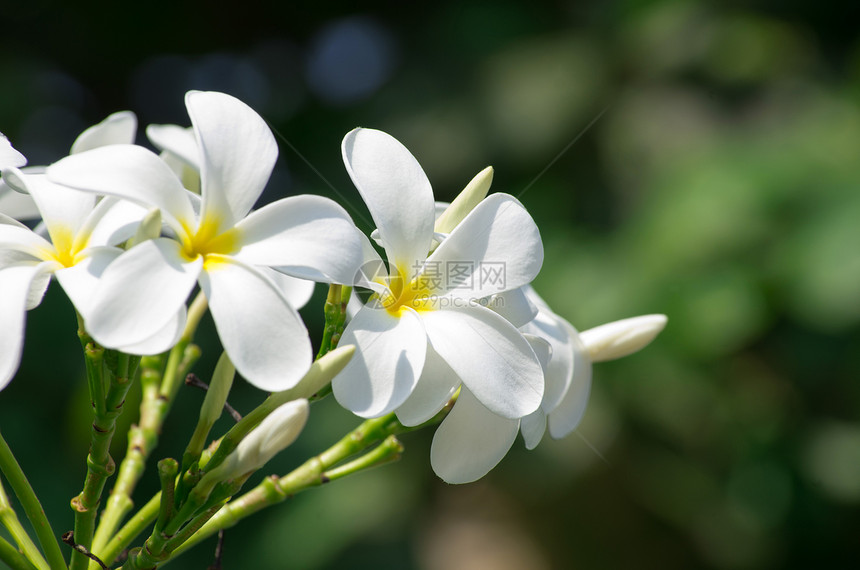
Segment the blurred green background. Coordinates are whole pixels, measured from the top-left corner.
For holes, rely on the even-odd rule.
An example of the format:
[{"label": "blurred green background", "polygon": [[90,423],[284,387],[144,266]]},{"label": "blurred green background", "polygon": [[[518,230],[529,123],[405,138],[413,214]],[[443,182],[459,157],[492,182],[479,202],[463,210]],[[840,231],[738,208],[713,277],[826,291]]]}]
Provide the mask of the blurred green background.
[{"label": "blurred green background", "polygon": [[[131,108],[146,123],[188,123],[181,98],[187,89],[217,89],[237,95],[258,110],[278,130],[282,152],[265,200],[296,193],[323,193],[347,205],[360,227],[369,218],[341,163],[339,141],[355,125],[384,129],[402,141],[424,166],[439,199],[450,199],[485,165],[495,166],[494,190],[517,194],[541,227],[547,258],[535,286],[555,310],[581,330],[615,319],[657,311],[669,315],[669,327],[647,351],[597,367],[589,409],[579,432],[526,453],[520,441],[492,474],[473,485],[447,486],[429,469],[429,432],[403,437],[407,450],[402,462],[300,495],[226,533],[224,569],[369,569],[764,568],[850,567],[860,559],[860,112],[860,52],[855,21],[830,2],[729,1],[434,2],[432,8],[384,2],[361,12],[343,2],[302,6],[256,0],[234,4],[152,1],[145,4],[35,0],[3,7],[0,41],[0,129],[37,165],[63,157],[77,133],[115,111]],[[68,502],[83,484],[89,420],[72,308],[54,284],[43,305],[29,314],[24,362],[16,379],[0,396],[0,428],[28,472],[59,532],[72,528]],[[311,424],[298,443],[267,470],[284,473],[358,423],[329,398],[313,409]],[[165,428],[161,454],[180,456],[202,395],[187,388]],[[211,563],[215,544],[210,540],[170,566],[201,570]],[[215,336],[204,331],[200,376],[210,374],[218,351]],[[323,290],[303,312],[314,339],[319,339]],[[233,400],[246,413],[263,395],[240,383]],[[158,485],[152,469],[141,484],[140,502]]]}]

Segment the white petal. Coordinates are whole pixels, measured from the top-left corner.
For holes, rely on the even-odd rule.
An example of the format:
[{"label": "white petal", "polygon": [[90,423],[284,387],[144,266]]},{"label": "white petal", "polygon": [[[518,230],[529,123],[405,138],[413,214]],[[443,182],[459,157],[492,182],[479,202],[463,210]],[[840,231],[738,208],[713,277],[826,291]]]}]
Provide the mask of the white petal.
[{"label": "white petal", "polygon": [[362,258],[362,246],[359,233],[346,211],[332,200],[320,196],[302,195],[276,201],[250,214],[236,226],[240,233],[242,248],[235,256],[244,262],[256,265],[277,266],[280,270],[293,276],[320,281],[352,284]]},{"label": "white petal", "polygon": [[269,279],[251,267],[225,256],[208,256],[200,286],[208,298],[210,310],[224,348],[239,373],[255,386],[266,391],[282,391],[295,386],[311,364],[311,343],[306,329],[299,316]]},{"label": "white petal", "polygon": [[100,247],[89,251],[87,257],[71,267],[63,268],[55,273],[58,281],[79,313],[86,319],[95,300],[94,295],[100,278],[109,265],[113,261],[123,253],[122,249],[109,247]]},{"label": "white petal", "polygon": [[88,236],[88,242],[90,246],[115,245],[122,243],[134,236],[141,221],[148,212],[147,208],[131,202],[110,196],[102,198],[85,222],[85,227],[80,229],[80,234]]},{"label": "white petal", "polygon": [[21,225],[14,225],[7,223],[2,223],[0,226],[0,250],[12,250],[23,253],[38,259],[46,260],[50,254],[54,251],[53,245],[48,241],[33,231]]},{"label": "white petal", "polygon": [[277,144],[265,121],[249,106],[233,97],[222,93],[192,91],[186,94],[185,101],[197,139],[201,160],[201,192],[203,199],[203,219],[219,219],[221,231],[231,227],[248,213],[262,192],[274,166],[278,153]]},{"label": "white petal", "polygon": [[164,352],[170,349],[176,344],[183,334],[186,325],[187,311],[185,305],[182,305],[179,311],[163,328],[150,337],[140,342],[117,347],[117,349],[127,354],[144,355],[156,355]]},{"label": "white petal", "polygon": [[526,448],[530,450],[535,449],[540,442],[546,430],[547,418],[543,410],[540,408],[522,419],[520,427],[525,443]]},{"label": "white petal", "polygon": [[130,111],[123,111],[112,114],[101,122],[87,129],[77,137],[71,148],[71,155],[100,147],[115,144],[134,144],[137,126],[137,119],[134,113]]},{"label": "white petal", "polygon": [[[4,177],[8,178],[10,182],[25,189],[34,200],[54,244],[61,248],[63,243],[73,239],[95,206],[96,196],[83,192],[58,185],[49,181],[44,174],[27,175],[16,169],[12,169],[4,172]],[[67,243],[66,247],[71,247],[72,243]]]},{"label": "white petal", "polygon": [[25,321],[28,299],[33,296],[32,291],[36,282],[45,283],[39,277],[51,268],[51,263],[39,263],[13,266],[0,270],[0,289],[3,293],[0,297],[0,322],[3,330],[0,336],[0,391],[4,388],[14,376],[18,368],[20,361],[24,338]]},{"label": "white petal", "polygon": [[200,162],[199,151],[193,129],[168,124],[162,125],[152,124],[146,127],[146,135],[155,147],[161,151],[166,152],[180,159],[188,166],[200,172]]},{"label": "white petal", "polygon": [[531,282],[537,274],[543,262],[543,248],[538,229],[530,215],[516,199],[506,194],[493,194],[481,202],[452,232],[439,246],[427,261],[425,270],[441,271],[444,278],[439,294],[447,290],[449,295],[461,298],[478,298],[520,287]]},{"label": "white petal", "polygon": [[264,267],[255,268],[262,273],[275,284],[281,295],[285,298],[289,305],[298,310],[305,306],[312,297],[315,286],[313,281],[291,277],[275,270]]},{"label": "white petal", "polygon": [[335,397],[342,406],[363,417],[377,417],[389,413],[403,404],[414,388],[424,366],[427,343],[427,338],[420,318],[411,310],[404,310],[398,318],[383,310],[367,306],[362,308],[345,329],[340,341],[340,345],[355,344],[358,350],[342,372],[334,378],[332,385]]},{"label": "white petal", "polygon": [[577,336],[572,336],[572,342],[574,349],[574,373],[570,386],[558,405],[548,415],[548,428],[551,436],[556,439],[564,437],[576,429],[584,415],[590,391],[592,376],[592,365],[586,349]]},{"label": "white petal", "polygon": [[31,220],[40,218],[40,214],[32,197],[20,193],[14,190],[0,180],[0,212],[13,218],[21,220]]},{"label": "white petal", "polygon": [[520,418],[534,411],[540,404],[544,389],[543,372],[534,351],[526,340],[508,321],[486,308],[476,306],[467,308],[455,308],[437,311],[429,311],[422,314],[428,337],[439,354],[451,367],[480,401],[494,413],[511,419]]},{"label": "white petal", "polygon": [[156,334],[166,326],[177,314],[195,285],[203,264],[201,256],[190,261],[182,255],[180,244],[166,238],[159,238],[141,243],[119,256],[104,272],[94,294],[95,300],[90,312],[84,321],[87,329],[96,341],[108,348],[116,348],[142,342]]},{"label": "white petal", "polygon": [[431,447],[431,465],[435,473],[446,482],[454,484],[469,483],[481,478],[500,462],[514,442],[519,428],[519,420],[504,418],[494,414],[480,403],[467,389],[463,388],[453,409],[443,421],[435,433]]},{"label": "white petal", "polygon": [[544,307],[540,311],[536,318],[522,327],[523,333],[535,335],[549,342],[552,349],[551,358],[544,370],[545,378],[545,390],[542,407],[545,412],[549,412],[555,408],[569,388],[574,374],[574,351],[573,338],[578,334],[569,323]]},{"label": "white petal", "polygon": [[0,169],[4,169],[10,167],[19,167],[23,166],[27,163],[27,159],[20,152],[13,148],[7,137],[0,132]]},{"label": "white petal", "polygon": [[523,288],[521,287],[493,295],[488,298],[485,306],[500,314],[516,327],[520,327],[533,320],[538,315],[538,308],[526,295]]},{"label": "white petal", "polygon": [[347,170],[368,208],[378,228],[390,262],[403,270],[414,272],[413,264],[424,260],[431,246],[435,211],[431,186],[419,163],[401,143],[386,133],[377,130],[357,128],[347,134],[342,142],[342,153]]},{"label": "white petal", "polygon": [[47,173],[50,180],[56,183],[95,193],[120,197],[144,206],[159,208],[166,222],[178,231],[192,232],[196,230],[196,219],[186,191],[169,167],[151,151],[135,145],[112,145],[69,156],[48,167]]},{"label": "white petal", "polygon": [[580,336],[583,343],[587,348],[593,362],[612,360],[634,353],[650,343],[665,326],[668,318],[661,314],[651,314],[625,319],[602,325],[583,332]]},{"label": "white petal", "polygon": [[396,411],[399,421],[406,426],[417,426],[429,420],[441,410],[454,394],[461,382],[458,376],[433,348],[432,344],[428,342],[424,366],[417,384],[409,397]]}]

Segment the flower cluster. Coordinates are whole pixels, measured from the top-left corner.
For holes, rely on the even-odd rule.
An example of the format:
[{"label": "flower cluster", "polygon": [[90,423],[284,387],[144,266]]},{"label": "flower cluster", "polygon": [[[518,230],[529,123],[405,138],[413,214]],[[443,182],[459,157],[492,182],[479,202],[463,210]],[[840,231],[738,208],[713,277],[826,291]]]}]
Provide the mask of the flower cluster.
[{"label": "flower cluster", "polygon": [[[393,137],[381,131],[359,128],[348,133],[341,144],[344,163],[377,228],[367,239],[340,205],[324,197],[305,195],[284,198],[254,209],[278,157],[277,143],[265,121],[248,106],[228,94],[193,91],[185,99],[192,128],[152,124],[145,132],[160,154],[135,144],[136,119],[132,113],[117,113],[80,135],[68,156],[47,167],[29,167],[5,137],[0,138],[0,323],[0,390],[14,377],[21,355],[27,311],[37,306],[53,276],[73,303],[84,331],[100,346],[133,355],[158,355],[177,344],[191,319],[188,302],[197,289],[199,302],[208,306],[228,360],[247,381],[265,391],[278,393],[296,388],[312,367],[311,339],[297,311],[308,300],[314,282],[368,289],[371,296],[362,304],[353,296],[350,318],[339,339],[341,345],[355,345],[354,355],[330,384],[339,404],[365,419],[392,415],[407,428],[441,420],[430,451],[433,470],[448,483],[478,480],[502,459],[521,431],[528,448],[536,447],[547,428],[554,438],[574,431],[584,412],[590,386],[592,363],[626,355],[650,342],[667,322],[662,314],[629,319],[580,333],[550,309],[530,286],[544,262],[539,228],[517,197],[502,193],[488,194],[493,169],[482,170],[451,205],[435,202],[430,182],[415,157]],[[299,434],[308,412],[308,401],[299,398],[273,412],[208,478],[231,478],[258,467]]]}]

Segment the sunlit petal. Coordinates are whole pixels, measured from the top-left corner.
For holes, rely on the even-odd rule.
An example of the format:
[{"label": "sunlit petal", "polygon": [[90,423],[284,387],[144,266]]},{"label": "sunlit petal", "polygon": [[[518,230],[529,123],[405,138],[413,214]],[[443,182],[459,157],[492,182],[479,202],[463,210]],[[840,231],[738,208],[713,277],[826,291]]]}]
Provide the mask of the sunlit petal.
[{"label": "sunlit petal", "polygon": [[548,427],[551,437],[558,439],[566,436],[574,431],[583,418],[589,397],[592,377],[592,364],[585,347],[579,339],[578,335],[574,333],[572,339],[574,359],[573,366],[573,377],[569,387],[558,405],[548,413]]},{"label": "sunlit petal", "polygon": [[101,122],[88,128],[78,136],[71,148],[71,155],[100,147],[115,144],[133,144],[135,139],[137,124],[137,119],[134,113],[129,111],[123,111],[112,114]]},{"label": "sunlit petal", "polygon": [[424,366],[417,384],[409,397],[396,411],[399,421],[405,426],[416,426],[427,421],[440,411],[453,395],[461,382],[458,376],[433,348],[432,344],[428,342]]}]

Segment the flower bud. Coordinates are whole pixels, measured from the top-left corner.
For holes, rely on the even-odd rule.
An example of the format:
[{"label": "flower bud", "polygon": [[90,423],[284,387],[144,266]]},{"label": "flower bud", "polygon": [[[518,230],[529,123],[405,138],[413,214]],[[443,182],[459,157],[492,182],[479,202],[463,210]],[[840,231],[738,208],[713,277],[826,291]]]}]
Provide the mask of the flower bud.
[{"label": "flower bud", "polygon": [[486,196],[492,183],[494,170],[489,166],[476,175],[459,195],[453,201],[447,209],[440,215],[435,224],[435,232],[446,234],[450,233]]},{"label": "flower bud", "polygon": [[148,240],[157,238],[161,234],[162,222],[161,214],[159,208],[152,208],[142,219],[133,238],[128,243],[129,250],[133,246],[144,242]]},{"label": "flower bud", "polygon": [[580,338],[587,349],[592,361],[596,362],[612,360],[634,353],[650,343],[665,326],[667,322],[667,316],[660,314],[652,314],[625,319],[602,325],[580,333]]},{"label": "flower bud", "polygon": [[220,418],[235,376],[235,369],[226,352],[223,352],[216,365],[210,384],[200,411],[200,418],[199,423],[210,427]]},{"label": "flower bud", "polygon": [[205,478],[211,481],[223,481],[233,479],[250,472],[258,470],[279,452],[294,442],[305,426],[309,413],[309,405],[307,399],[298,399],[287,403],[279,407],[270,414],[239,443],[237,447],[218,467],[206,474]]}]

